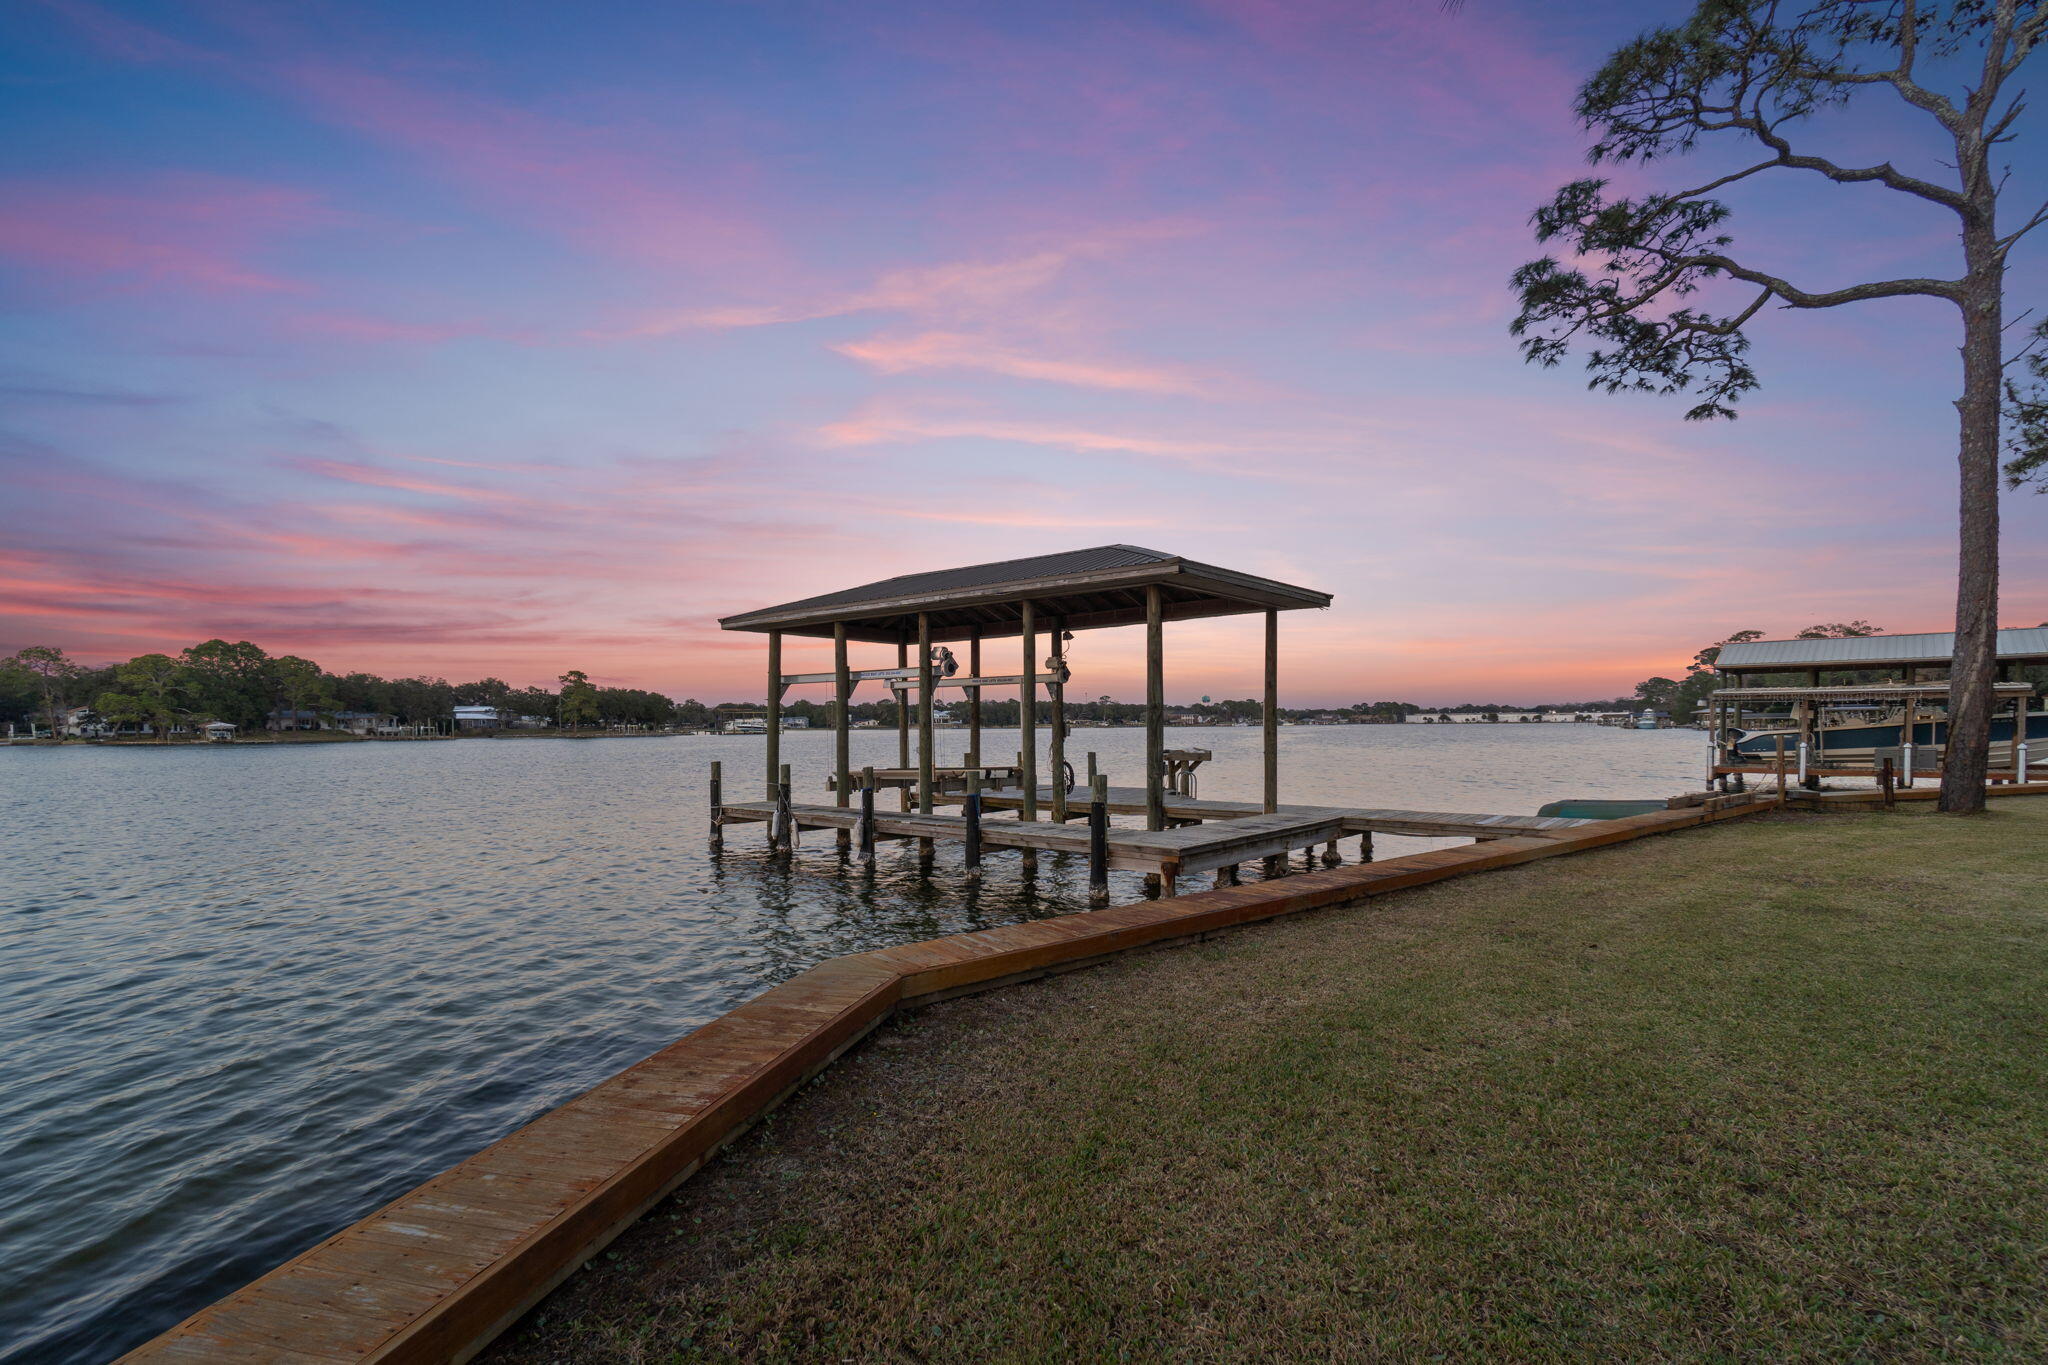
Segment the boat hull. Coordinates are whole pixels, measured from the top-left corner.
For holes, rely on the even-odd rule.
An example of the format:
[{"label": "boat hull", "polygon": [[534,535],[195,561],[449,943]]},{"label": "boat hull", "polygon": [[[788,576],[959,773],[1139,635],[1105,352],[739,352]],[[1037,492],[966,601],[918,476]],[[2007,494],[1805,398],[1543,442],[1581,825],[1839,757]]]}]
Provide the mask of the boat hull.
[{"label": "boat hull", "polygon": [[[1901,747],[1902,723],[1831,727],[1815,733],[1814,761],[1873,761],[1878,750]],[[1775,757],[1777,739],[1783,736],[1788,753],[1797,745],[1797,731],[1792,729],[1750,730],[1734,745],[1734,752],[1745,758]],[[1912,742],[1918,747],[1945,745],[1948,727],[1946,720],[1927,720],[1914,724]],[[2027,714],[2025,737],[2030,746],[2048,738],[2048,711]],[[1992,721],[1991,740],[1994,746],[2013,742],[2014,720],[2009,716]],[[2048,750],[2041,756],[2048,761]]]}]

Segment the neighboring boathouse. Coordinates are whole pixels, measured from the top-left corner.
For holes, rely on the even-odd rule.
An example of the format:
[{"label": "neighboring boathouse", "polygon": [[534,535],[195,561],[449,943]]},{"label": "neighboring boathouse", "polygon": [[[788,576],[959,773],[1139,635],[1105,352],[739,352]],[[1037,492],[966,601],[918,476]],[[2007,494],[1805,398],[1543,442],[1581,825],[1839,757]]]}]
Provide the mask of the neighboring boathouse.
[{"label": "neighboring boathouse", "polygon": [[[1725,785],[1731,777],[1775,772],[1781,760],[1795,766],[1798,779],[1809,786],[1825,776],[1872,777],[1887,760],[1908,785],[1915,775],[1938,774],[1947,737],[1947,675],[1955,648],[1952,631],[1908,634],[1738,642],[1723,646],[1714,666],[1724,684],[1707,698],[1706,719],[1712,738],[1709,782]],[[1993,780],[2023,780],[2048,734],[2048,716],[2037,702],[2035,685],[2017,676],[2020,669],[2048,665],[2048,627],[1999,630],[1997,640],[1998,676],[1991,733]]]}]

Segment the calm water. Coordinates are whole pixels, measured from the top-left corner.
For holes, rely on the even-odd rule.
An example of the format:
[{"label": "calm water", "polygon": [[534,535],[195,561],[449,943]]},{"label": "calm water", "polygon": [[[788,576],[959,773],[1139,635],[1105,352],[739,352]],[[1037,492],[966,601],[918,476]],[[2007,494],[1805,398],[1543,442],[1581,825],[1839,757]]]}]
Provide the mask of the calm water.
[{"label": "calm water", "polygon": [[[315,746],[0,750],[0,1361],[99,1361],[118,1353],[742,999],[828,956],[1085,907],[1085,864],[1049,855],[1030,884],[1005,854],[974,889],[944,846],[930,882],[917,878],[911,848],[886,844],[873,877],[839,871],[829,835],[812,834],[791,867],[761,856],[759,826],[732,831],[721,859],[706,852],[706,780],[712,760],[725,760],[729,793],[756,795],[762,740],[738,737],[572,742],[546,739]],[[1694,732],[1627,732],[1577,724],[1283,730],[1283,784],[1289,801],[1523,814],[1562,796],[1661,797],[1697,784],[1706,740]],[[1211,747],[1203,796],[1257,799],[1257,730],[1180,731],[1169,743]],[[1135,782],[1141,731],[1082,731],[1071,750],[1097,749],[1113,782]],[[798,793],[822,791],[830,734],[788,736]],[[894,762],[894,732],[856,734],[854,764]],[[1381,838],[1382,857],[1450,842]],[[984,737],[990,757],[1016,749],[1013,732]],[[1118,873],[1117,899],[1139,895],[1137,877]],[[964,733],[941,731],[942,754],[964,748]]]}]

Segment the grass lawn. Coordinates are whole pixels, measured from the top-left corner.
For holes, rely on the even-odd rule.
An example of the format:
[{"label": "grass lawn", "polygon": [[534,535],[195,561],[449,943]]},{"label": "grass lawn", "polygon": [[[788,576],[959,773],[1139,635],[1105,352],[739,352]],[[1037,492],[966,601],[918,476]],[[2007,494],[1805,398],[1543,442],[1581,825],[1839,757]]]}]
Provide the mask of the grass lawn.
[{"label": "grass lawn", "polygon": [[2048,1358],[2048,798],[2010,798],[1974,821],[1913,813],[1762,817],[1446,883],[924,1010],[886,1027],[619,1241],[491,1349],[492,1361],[1262,1359]]}]

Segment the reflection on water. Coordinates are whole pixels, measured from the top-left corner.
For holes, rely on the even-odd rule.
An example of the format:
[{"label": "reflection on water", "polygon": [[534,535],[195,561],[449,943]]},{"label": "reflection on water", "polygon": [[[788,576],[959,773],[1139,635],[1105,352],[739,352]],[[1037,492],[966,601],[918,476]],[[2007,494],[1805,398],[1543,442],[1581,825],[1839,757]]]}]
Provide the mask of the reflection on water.
[{"label": "reflection on water", "polygon": [[[830,833],[813,833],[789,862],[764,857],[759,826],[731,830],[724,856],[706,853],[708,764],[722,759],[734,800],[759,790],[760,738],[575,741],[537,739],[418,744],[0,750],[0,1361],[98,1361],[138,1342],[520,1124],[772,983],[836,954],[1086,908],[1086,863],[1050,854],[1026,881],[1013,854],[993,853],[977,886],[944,845],[927,880],[910,845],[884,844],[872,873],[839,862]],[[1505,724],[1283,730],[1283,785],[1288,801],[1517,813],[1562,796],[1661,797],[1697,782],[1706,743],[1699,734]],[[1259,732],[1250,729],[1177,732],[1170,743],[1216,751],[1201,780],[1205,797],[1257,799]],[[1078,731],[1072,757],[1096,749],[1112,782],[1136,784],[1140,731]],[[821,793],[831,736],[798,732],[783,743],[800,793]],[[893,733],[855,735],[854,765],[894,763]],[[1446,842],[1380,838],[1382,857]],[[989,756],[1015,751],[1015,732],[987,734]],[[1140,894],[1135,874],[1114,874],[1119,901]],[[940,732],[943,754],[965,747],[964,733]]]}]

